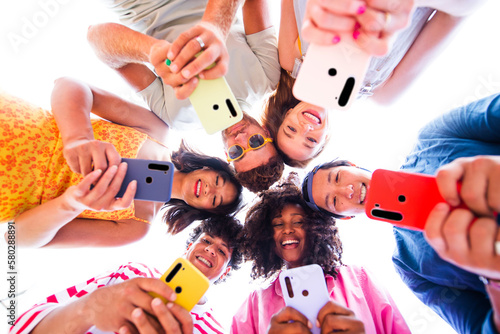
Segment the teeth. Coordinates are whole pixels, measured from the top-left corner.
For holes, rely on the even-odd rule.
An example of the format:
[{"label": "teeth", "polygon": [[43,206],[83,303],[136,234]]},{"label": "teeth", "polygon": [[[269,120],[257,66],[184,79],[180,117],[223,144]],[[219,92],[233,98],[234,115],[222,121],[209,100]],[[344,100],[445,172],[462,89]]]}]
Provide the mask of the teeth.
[{"label": "teeth", "polygon": [[197,259],[201,262],[205,264],[209,267],[210,267],[211,269],[212,265],[209,261],[202,257],[197,257]]},{"label": "teeth", "polygon": [[366,186],[364,185],[361,186],[360,197],[360,203],[363,203],[366,197]]},{"label": "teeth", "polygon": [[200,196],[201,186],[201,180],[199,180],[197,184],[196,196],[198,197]]},{"label": "teeth", "polygon": [[297,240],[287,240],[283,242],[282,241],[282,246],[283,246],[291,244],[297,244],[300,242]]},{"label": "teeth", "polygon": [[319,124],[320,122],[321,124],[321,120],[317,117],[307,112],[305,112],[304,115],[305,117],[310,119]]}]

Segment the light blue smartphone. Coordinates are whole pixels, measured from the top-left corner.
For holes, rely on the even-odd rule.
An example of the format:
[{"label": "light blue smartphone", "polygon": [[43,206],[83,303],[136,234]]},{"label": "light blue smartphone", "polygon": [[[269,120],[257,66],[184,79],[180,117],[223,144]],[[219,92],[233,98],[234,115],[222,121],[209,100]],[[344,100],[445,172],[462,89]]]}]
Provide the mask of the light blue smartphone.
[{"label": "light blue smartphone", "polygon": [[122,197],[129,183],[135,179],[137,182],[137,190],[134,199],[139,200],[160,202],[164,203],[170,201],[173,180],[174,166],[171,162],[152,160],[134,159],[122,158],[122,162],[126,162],[128,165],[127,171],[119,192],[115,197]]}]

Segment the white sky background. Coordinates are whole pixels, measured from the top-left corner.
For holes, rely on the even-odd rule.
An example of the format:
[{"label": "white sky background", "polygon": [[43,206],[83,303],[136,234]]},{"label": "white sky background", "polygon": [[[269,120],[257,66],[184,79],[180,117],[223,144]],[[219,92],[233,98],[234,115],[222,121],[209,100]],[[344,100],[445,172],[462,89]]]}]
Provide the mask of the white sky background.
[{"label": "white sky background", "polygon": [[[319,159],[310,166],[340,156],[371,170],[378,168],[398,169],[414,143],[418,129],[435,116],[459,105],[500,91],[500,49],[498,41],[500,2],[490,0],[467,21],[449,46],[422,74],[412,87],[395,104],[383,109],[368,101],[358,102],[351,110],[344,112],[332,112],[333,127],[330,145]],[[86,41],[86,28],[91,24],[116,20],[114,15],[95,0],[80,1],[72,0],[27,0],[23,1],[4,1],[0,15],[0,88],[48,109],[53,80],[61,76],[72,76],[132,99],[131,89],[111,70],[97,60]],[[172,237],[166,235],[163,226],[157,222],[149,235],[138,243],[114,249],[24,250],[17,251],[18,291],[28,290],[18,301],[18,316],[30,306],[44,297],[108,270],[115,270],[122,262],[137,261],[155,266],[161,271],[165,270],[176,257],[182,254],[187,233]],[[389,289],[414,333],[454,333],[451,329],[414,297],[395,274],[391,260],[394,244],[391,227],[387,224],[359,217],[348,221],[338,223],[344,245],[344,263],[366,266]],[[245,267],[221,286],[212,288],[210,294],[214,310],[228,328],[232,314],[256,285],[250,282],[249,268]],[[183,134],[191,145],[205,153],[224,157],[219,135],[209,136],[198,132]],[[271,0],[274,20],[279,25],[279,0]],[[7,253],[3,242],[0,258],[1,268],[6,268]],[[7,293],[2,269],[0,299],[5,298]],[[7,326],[2,321],[0,333],[6,332]],[[181,134],[173,133],[176,143]],[[248,200],[253,198],[248,192]]]}]

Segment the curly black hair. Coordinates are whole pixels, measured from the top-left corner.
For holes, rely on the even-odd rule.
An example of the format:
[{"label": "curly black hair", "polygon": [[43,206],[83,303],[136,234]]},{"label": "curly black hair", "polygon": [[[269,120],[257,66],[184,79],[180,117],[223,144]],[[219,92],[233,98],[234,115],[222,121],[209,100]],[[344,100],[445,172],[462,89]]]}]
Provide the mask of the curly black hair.
[{"label": "curly black hair", "polygon": [[281,184],[259,194],[259,201],[248,210],[242,234],[245,261],[253,261],[251,275],[252,279],[261,278],[268,279],[278,274],[285,264],[283,260],[275,253],[275,242],[273,236],[274,232],[271,222],[287,204],[298,204],[303,208],[305,215],[303,227],[306,234],[307,253],[303,261],[303,265],[316,263],[322,267],[325,273],[336,277],[337,273],[336,268],[342,265],[341,257],[342,253],[342,246],[335,223],[335,219],[321,212],[314,211],[307,206],[302,197],[296,174],[292,173]]},{"label": "curly black hair", "polygon": [[235,185],[237,192],[236,199],[231,203],[219,206],[212,210],[203,210],[194,208],[183,201],[178,199],[172,199],[163,206],[166,208],[163,218],[168,227],[168,233],[176,234],[182,231],[194,221],[206,219],[215,216],[225,215],[234,216],[242,207],[242,203],[243,199],[242,192],[243,187],[237,179],[231,166],[220,158],[207,156],[197,152],[190,148],[182,140],[179,150],[172,153],[171,160],[177,170],[183,173],[189,173],[193,171],[207,167],[217,172],[228,181]]},{"label": "curly black hair", "polygon": [[[236,218],[227,216],[219,216],[217,217],[211,217],[204,220],[192,231],[187,241],[187,245],[196,241],[202,233],[215,237],[221,238],[228,246],[232,251],[231,259],[228,264],[232,269],[226,276],[230,276],[231,272],[239,269],[243,260],[242,247],[240,238],[243,227]],[[219,279],[213,284],[217,284],[226,280],[224,279]]]}]

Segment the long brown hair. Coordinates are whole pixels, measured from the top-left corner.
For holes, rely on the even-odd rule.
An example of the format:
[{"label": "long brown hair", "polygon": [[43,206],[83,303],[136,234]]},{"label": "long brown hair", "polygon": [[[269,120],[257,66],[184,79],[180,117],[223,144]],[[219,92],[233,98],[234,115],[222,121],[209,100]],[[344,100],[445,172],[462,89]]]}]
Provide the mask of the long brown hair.
[{"label": "long brown hair", "polygon": [[263,125],[269,132],[274,141],[275,147],[282,158],[284,163],[292,167],[305,168],[311,160],[321,153],[329,138],[329,136],[326,137],[324,146],[318,151],[314,157],[301,161],[289,158],[279,147],[277,136],[280,127],[288,111],[296,106],[301,102],[293,95],[292,90],[295,81],[286,70],[282,68],[278,85],[275,91],[269,98],[265,106],[263,116]]}]

